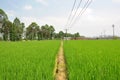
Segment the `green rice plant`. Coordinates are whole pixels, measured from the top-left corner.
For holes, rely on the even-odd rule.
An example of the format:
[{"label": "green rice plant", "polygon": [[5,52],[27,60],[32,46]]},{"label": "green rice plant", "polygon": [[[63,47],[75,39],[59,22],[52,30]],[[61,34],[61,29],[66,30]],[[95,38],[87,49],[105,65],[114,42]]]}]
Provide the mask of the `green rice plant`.
[{"label": "green rice plant", "polygon": [[25,41],[21,42],[0,42],[0,80],[53,80],[53,73],[55,61],[56,55],[58,51],[60,45],[60,41]]},{"label": "green rice plant", "polygon": [[84,40],[82,41],[70,41],[64,42],[64,49],[66,61],[67,65],[68,73],[69,80],[120,80],[120,41],[118,40]]}]

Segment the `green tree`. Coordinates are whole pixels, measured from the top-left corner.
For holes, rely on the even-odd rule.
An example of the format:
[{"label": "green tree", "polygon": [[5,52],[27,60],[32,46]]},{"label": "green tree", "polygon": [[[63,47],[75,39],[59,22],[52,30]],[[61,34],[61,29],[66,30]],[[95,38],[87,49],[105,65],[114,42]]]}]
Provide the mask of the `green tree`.
[{"label": "green tree", "polygon": [[[5,26],[5,24],[8,20],[7,14],[1,9],[0,10],[0,33],[3,33],[4,34],[4,38],[6,35],[4,33],[6,31],[2,31],[6,28],[3,27],[3,23]],[[3,30],[3,28],[4,28],[4,29]]]},{"label": "green tree", "polygon": [[62,39],[64,38],[64,33],[65,32],[61,31],[59,33],[59,38]]},{"label": "green tree", "polygon": [[42,33],[41,29],[38,29],[38,34],[37,32],[38,40],[42,40]]},{"label": "green tree", "polygon": [[53,35],[53,34],[55,30],[53,26],[50,26],[46,24],[47,25],[45,25],[41,27],[42,39],[52,39]]},{"label": "green tree", "polygon": [[22,40],[24,36],[25,37],[24,31],[25,27],[25,24],[23,23],[21,23],[21,36]]},{"label": "green tree", "polygon": [[10,34],[10,40],[15,41],[23,40],[22,39],[23,32],[25,25],[24,27],[24,23],[21,23],[19,19],[17,18],[15,18],[13,22],[13,23]]},{"label": "green tree", "polygon": [[33,22],[27,27],[26,31],[26,35],[27,39],[31,40],[35,40],[39,38],[38,37],[37,35],[39,31],[39,25],[38,27],[37,23]]},{"label": "green tree", "polygon": [[3,16],[3,21],[1,17],[0,21],[3,22],[8,20],[8,17],[6,13],[1,9],[0,10],[0,14],[2,18]]},{"label": "green tree", "polygon": [[53,26],[50,26],[49,29],[49,38],[52,39],[53,35],[53,34],[55,30]]},{"label": "green tree", "polygon": [[49,26],[47,24],[41,27],[42,35],[42,39],[48,39],[49,35]]},{"label": "green tree", "polygon": [[5,21],[2,26],[3,39],[3,40],[7,41],[10,40],[10,31],[12,27],[12,22],[8,21]]},{"label": "green tree", "polygon": [[77,39],[77,37],[80,37],[80,34],[78,32],[74,34],[74,38]]}]

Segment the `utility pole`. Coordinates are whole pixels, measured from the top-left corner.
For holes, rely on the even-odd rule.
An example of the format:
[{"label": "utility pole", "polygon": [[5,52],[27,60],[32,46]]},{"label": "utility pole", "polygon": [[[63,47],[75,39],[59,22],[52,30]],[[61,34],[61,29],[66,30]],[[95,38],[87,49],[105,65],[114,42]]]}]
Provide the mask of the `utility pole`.
[{"label": "utility pole", "polygon": [[68,29],[66,28],[65,30],[66,34],[65,36],[67,41],[67,33]]},{"label": "utility pole", "polygon": [[113,29],[113,38],[114,40],[115,32],[114,34],[114,29],[115,25],[114,24],[112,25]]},{"label": "utility pole", "polygon": [[104,38],[106,38],[106,31],[104,29]]},{"label": "utility pole", "polygon": [[101,31],[101,33],[101,40],[103,35]]}]

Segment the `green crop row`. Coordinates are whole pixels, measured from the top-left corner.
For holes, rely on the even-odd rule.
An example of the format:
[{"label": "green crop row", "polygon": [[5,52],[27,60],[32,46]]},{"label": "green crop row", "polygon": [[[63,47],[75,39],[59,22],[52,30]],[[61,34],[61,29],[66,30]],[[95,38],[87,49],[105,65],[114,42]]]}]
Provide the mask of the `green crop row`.
[{"label": "green crop row", "polygon": [[60,45],[60,41],[24,41],[26,42],[22,41],[24,42],[0,42],[0,80],[53,80],[53,73],[55,61],[56,55],[58,51]]},{"label": "green crop row", "polygon": [[89,40],[86,40],[82,41],[65,41],[64,44],[64,49],[68,72],[69,80],[120,80],[120,41],[116,40]]}]

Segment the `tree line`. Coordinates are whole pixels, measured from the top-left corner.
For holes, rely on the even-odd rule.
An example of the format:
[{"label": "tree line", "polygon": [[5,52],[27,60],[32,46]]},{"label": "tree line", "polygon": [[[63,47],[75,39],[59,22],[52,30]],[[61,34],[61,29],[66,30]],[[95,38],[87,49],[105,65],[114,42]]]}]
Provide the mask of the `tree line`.
[{"label": "tree line", "polygon": [[0,11],[0,24],[2,24],[0,28],[0,34],[4,37],[0,39],[3,39],[1,40],[10,41],[19,41],[24,39],[27,40],[46,40],[59,39],[63,39],[65,37],[73,37],[75,38],[80,36],[79,33],[72,34],[70,33],[64,33],[63,31],[59,31],[59,33],[56,33],[55,30],[54,26],[46,24],[40,27],[36,22],[32,22],[28,27],[25,27],[25,24],[19,20],[20,19],[16,17],[13,22],[13,23],[9,20],[7,15],[1,8]]}]

